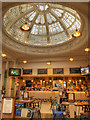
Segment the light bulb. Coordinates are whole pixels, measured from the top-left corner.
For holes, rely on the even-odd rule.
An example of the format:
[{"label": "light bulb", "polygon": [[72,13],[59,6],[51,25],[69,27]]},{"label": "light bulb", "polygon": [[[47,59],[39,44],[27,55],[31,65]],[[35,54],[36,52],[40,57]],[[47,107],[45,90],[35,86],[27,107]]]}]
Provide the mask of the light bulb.
[{"label": "light bulb", "polygon": [[23,61],[24,64],[28,63],[26,62],[28,61]]},{"label": "light bulb", "polygon": [[75,59],[71,58],[68,60],[72,61]]},{"label": "light bulb", "polygon": [[51,62],[47,62],[47,65],[51,65]]},{"label": "light bulb", "polygon": [[4,53],[1,55],[4,59],[6,56],[6,54]]},{"label": "light bulb", "polygon": [[89,52],[90,50],[89,48],[85,48],[85,52]]},{"label": "light bulb", "polygon": [[76,28],[76,31],[71,35],[76,38],[77,38],[81,36],[81,34]]},{"label": "light bulb", "polygon": [[25,31],[29,31],[30,29],[30,25],[29,27],[27,23],[25,23],[25,24],[21,26],[21,30]]}]

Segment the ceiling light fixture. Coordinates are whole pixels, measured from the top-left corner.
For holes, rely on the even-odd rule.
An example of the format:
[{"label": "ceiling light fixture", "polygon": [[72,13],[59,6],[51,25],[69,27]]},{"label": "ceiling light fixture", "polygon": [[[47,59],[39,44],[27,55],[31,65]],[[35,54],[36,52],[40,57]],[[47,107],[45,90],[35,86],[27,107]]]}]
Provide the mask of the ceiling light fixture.
[{"label": "ceiling light fixture", "polygon": [[30,81],[33,82],[33,80]]},{"label": "ceiling light fixture", "polygon": [[25,82],[25,80],[22,81]]},{"label": "ceiling light fixture", "polygon": [[59,82],[62,82],[60,79]]},{"label": "ceiling light fixture", "polygon": [[90,50],[89,48],[85,48],[85,52],[89,52]]},{"label": "ceiling light fixture", "polygon": [[52,82],[52,80],[49,81]]},{"label": "ceiling light fixture", "polygon": [[26,62],[28,61],[23,61],[24,64],[28,63]]},{"label": "ceiling light fixture", "polygon": [[51,65],[51,62],[47,62],[47,65]]},{"label": "ceiling light fixture", "polygon": [[71,61],[74,61],[74,59],[72,58],[68,59]]},{"label": "ceiling light fixture", "polygon": [[71,82],[71,80],[68,81]]},{"label": "ceiling light fixture", "polygon": [[6,54],[4,53],[1,55],[4,59],[6,56]]},{"label": "ceiling light fixture", "polygon": [[71,35],[76,38],[77,38],[81,36],[82,35],[76,28],[76,31]]},{"label": "ceiling light fixture", "polygon": [[30,26],[26,23],[20,27],[21,29],[21,30],[25,31],[29,31],[30,30]]}]

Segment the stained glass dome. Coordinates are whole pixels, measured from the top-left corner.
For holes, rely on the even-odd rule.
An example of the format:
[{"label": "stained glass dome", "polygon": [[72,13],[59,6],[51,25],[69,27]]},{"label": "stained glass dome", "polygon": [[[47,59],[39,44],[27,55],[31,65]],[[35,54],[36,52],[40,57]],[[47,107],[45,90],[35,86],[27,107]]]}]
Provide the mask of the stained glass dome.
[{"label": "stained glass dome", "polygon": [[[81,20],[79,14],[74,10],[70,8],[66,7],[62,5],[57,4],[45,3],[29,3],[27,4],[22,4],[11,8],[6,12],[4,16],[3,21],[4,26],[7,33],[16,40],[29,45],[44,46],[60,44],[65,42],[71,39],[72,39],[72,35],[75,31],[77,27],[78,30],[80,30],[81,24]],[[30,26],[30,30],[28,31],[22,31],[20,28],[21,26],[25,24],[26,23]]]}]

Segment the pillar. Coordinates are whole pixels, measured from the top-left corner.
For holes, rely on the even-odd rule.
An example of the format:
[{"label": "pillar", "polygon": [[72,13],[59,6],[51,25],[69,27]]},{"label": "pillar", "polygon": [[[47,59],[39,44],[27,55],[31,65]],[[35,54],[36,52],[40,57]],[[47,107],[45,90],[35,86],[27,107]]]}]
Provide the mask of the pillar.
[{"label": "pillar", "polygon": [[[15,85],[16,77],[12,77],[11,90],[10,96],[13,97],[15,97]],[[16,61],[14,61],[13,64],[13,68],[17,67],[16,66]]]},{"label": "pillar", "polygon": [[[7,86],[5,88],[6,92],[5,96],[8,97],[10,97],[11,88],[11,84],[12,80],[8,73],[9,73],[8,68],[9,70],[9,63],[11,62],[7,62],[6,65],[5,73],[6,71],[5,75],[7,76],[4,76],[4,86]],[[5,82],[6,82],[6,83],[5,84]]]}]

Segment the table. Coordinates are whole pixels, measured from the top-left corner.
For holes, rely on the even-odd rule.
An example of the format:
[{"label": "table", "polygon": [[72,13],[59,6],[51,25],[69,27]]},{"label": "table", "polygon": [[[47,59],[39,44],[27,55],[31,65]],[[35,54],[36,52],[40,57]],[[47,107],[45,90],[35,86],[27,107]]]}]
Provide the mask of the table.
[{"label": "table", "polygon": [[75,108],[74,103],[66,102],[62,102],[61,105],[68,106],[69,106],[70,118],[74,118],[74,113],[75,109],[74,111]]},{"label": "table", "polygon": [[76,103],[77,102],[73,103],[76,105],[74,106],[79,106],[78,115],[79,117],[80,111],[80,106],[85,106],[85,113],[86,111],[86,106],[89,106],[90,104],[90,103],[86,102],[80,102]]},{"label": "table", "polygon": [[62,102],[61,105],[69,106],[70,103],[68,102]]},{"label": "table", "polygon": [[68,97],[59,97],[65,99]]},{"label": "table", "polygon": [[14,102],[19,103],[31,103],[35,101],[33,100],[17,100]]},{"label": "table", "polygon": [[24,106],[25,108],[26,106],[26,104],[29,103],[31,107],[31,103],[35,102],[33,101],[35,100],[17,100],[14,102],[19,103],[25,103]]}]

